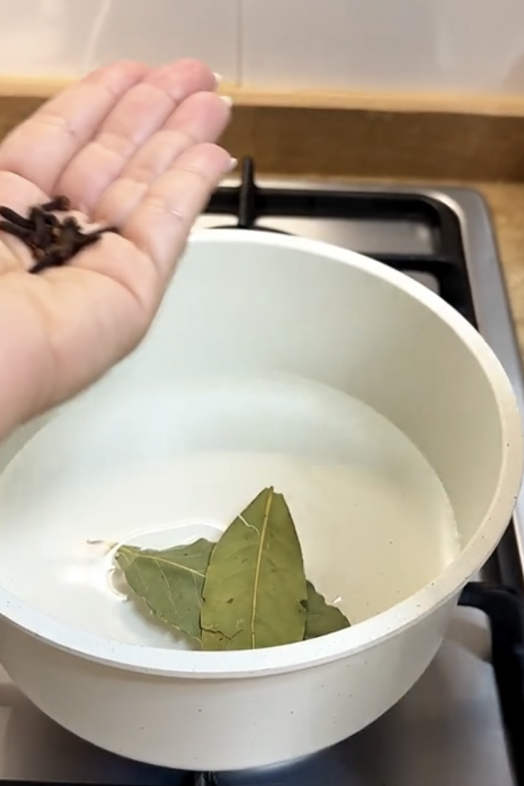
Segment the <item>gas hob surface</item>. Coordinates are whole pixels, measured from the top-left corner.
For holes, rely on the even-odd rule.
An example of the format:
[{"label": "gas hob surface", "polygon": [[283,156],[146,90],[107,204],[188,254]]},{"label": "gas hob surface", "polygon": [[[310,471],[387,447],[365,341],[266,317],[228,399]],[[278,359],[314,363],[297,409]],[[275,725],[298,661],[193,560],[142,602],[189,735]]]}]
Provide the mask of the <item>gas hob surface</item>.
[{"label": "gas hob surface", "polygon": [[[0,671],[0,781],[57,782],[75,784],[159,784],[206,786],[263,786],[427,786],[524,786],[524,758],[515,742],[524,732],[524,689],[520,659],[523,645],[520,594],[523,588],[524,500],[522,494],[506,535],[495,556],[477,578],[479,583],[468,585],[440,652],[414,688],[385,716],[353,738],[320,755],[290,765],[242,773],[187,773],[168,771],[126,760],[97,749],[65,732],[37,711]],[[524,388],[521,368],[488,210],[479,194],[460,189],[354,187],[346,188],[331,184],[255,180],[252,161],[246,160],[240,180],[232,178],[217,191],[195,228],[239,227],[296,234],[338,245],[383,261],[412,276],[439,293],[479,329],[505,366],[524,412]],[[487,581],[505,585],[509,590],[489,589]]]}]

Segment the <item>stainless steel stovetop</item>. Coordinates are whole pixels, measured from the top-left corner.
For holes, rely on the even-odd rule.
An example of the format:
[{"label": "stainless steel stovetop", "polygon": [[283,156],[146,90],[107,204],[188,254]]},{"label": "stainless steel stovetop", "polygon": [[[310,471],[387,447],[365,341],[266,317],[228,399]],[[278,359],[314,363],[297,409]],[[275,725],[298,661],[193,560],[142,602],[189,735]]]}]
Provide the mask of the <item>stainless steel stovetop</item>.
[{"label": "stainless steel stovetop", "polygon": [[[472,587],[464,602],[476,605],[474,592],[485,593],[484,607],[493,609],[492,619],[498,619],[498,669],[493,667],[492,630],[484,611],[463,607],[457,609],[445,642],[433,663],[412,690],[380,720],[345,743],[309,760],[268,770],[239,773],[192,774],[167,771],[121,759],[76,739],[47,719],[27,702],[0,671],[0,780],[48,781],[75,784],[204,784],[219,786],[421,786],[524,786],[523,756],[511,759],[511,740],[524,732],[524,689],[519,652],[506,652],[512,634],[519,648],[519,605],[490,595],[490,589]],[[450,188],[342,187],[338,184],[268,181],[261,178],[254,184],[252,162],[246,161],[241,184],[233,178],[218,191],[196,227],[238,226],[288,232],[332,243],[372,256],[397,267],[439,292],[476,325],[505,365],[524,413],[524,386],[521,367],[489,214],[482,198],[474,191]],[[494,580],[521,594],[524,586],[524,494],[520,496],[513,521],[496,555],[478,577],[478,581]],[[501,701],[501,674],[505,684],[506,702]],[[507,613],[513,610],[514,627],[507,626]]]}]

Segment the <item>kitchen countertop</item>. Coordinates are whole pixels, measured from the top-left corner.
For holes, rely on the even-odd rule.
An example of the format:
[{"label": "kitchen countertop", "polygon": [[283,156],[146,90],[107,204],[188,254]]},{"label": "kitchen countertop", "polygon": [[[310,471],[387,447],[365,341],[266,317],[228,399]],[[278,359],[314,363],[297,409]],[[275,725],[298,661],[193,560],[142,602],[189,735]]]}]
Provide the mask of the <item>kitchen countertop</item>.
[{"label": "kitchen countertop", "polygon": [[524,359],[524,184],[484,183],[470,183],[465,184],[480,191],[486,199],[491,210],[496,230],[500,256],[517,333],[522,358]]},{"label": "kitchen countertop", "polygon": [[496,232],[500,258],[505,278],[512,312],[516,327],[521,356],[524,361],[524,184],[510,183],[475,182],[467,181],[447,184],[472,188],[480,192],[486,200],[490,209]]}]

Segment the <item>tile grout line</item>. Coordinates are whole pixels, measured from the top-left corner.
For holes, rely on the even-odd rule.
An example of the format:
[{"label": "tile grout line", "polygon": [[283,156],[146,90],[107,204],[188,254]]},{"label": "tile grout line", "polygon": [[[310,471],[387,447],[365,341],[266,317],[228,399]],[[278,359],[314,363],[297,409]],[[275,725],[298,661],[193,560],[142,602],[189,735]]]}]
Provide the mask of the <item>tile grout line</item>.
[{"label": "tile grout line", "polygon": [[236,68],[236,83],[239,88],[242,84],[243,80],[243,40],[244,18],[244,8],[243,6],[244,0],[237,0],[237,23],[236,46],[237,67]]},{"label": "tile grout line", "polygon": [[85,72],[95,67],[94,63],[96,50],[102,34],[106,32],[105,25],[109,16],[112,6],[112,0],[101,0],[97,11],[94,18],[92,27],[88,38],[83,60],[83,71]]}]

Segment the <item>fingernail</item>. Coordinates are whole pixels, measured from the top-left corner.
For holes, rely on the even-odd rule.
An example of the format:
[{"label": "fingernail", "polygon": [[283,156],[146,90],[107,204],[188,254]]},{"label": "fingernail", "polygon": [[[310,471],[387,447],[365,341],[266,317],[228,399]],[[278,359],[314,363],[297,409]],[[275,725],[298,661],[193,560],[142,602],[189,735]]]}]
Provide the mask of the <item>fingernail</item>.
[{"label": "fingernail", "polygon": [[216,72],[214,72],[213,75],[215,79],[217,87],[223,80],[223,79],[222,75]]},{"label": "fingernail", "polygon": [[221,95],[220,97],[228,107],[231,107],[233,105],[233,101],[231,97],[226,95]]},{"label": "fingernail", "polygon": [[228,168],[227,169],[228,172],[231,172],[237,167],[238,163],[238,159],[233,157],[231,157]]}]

